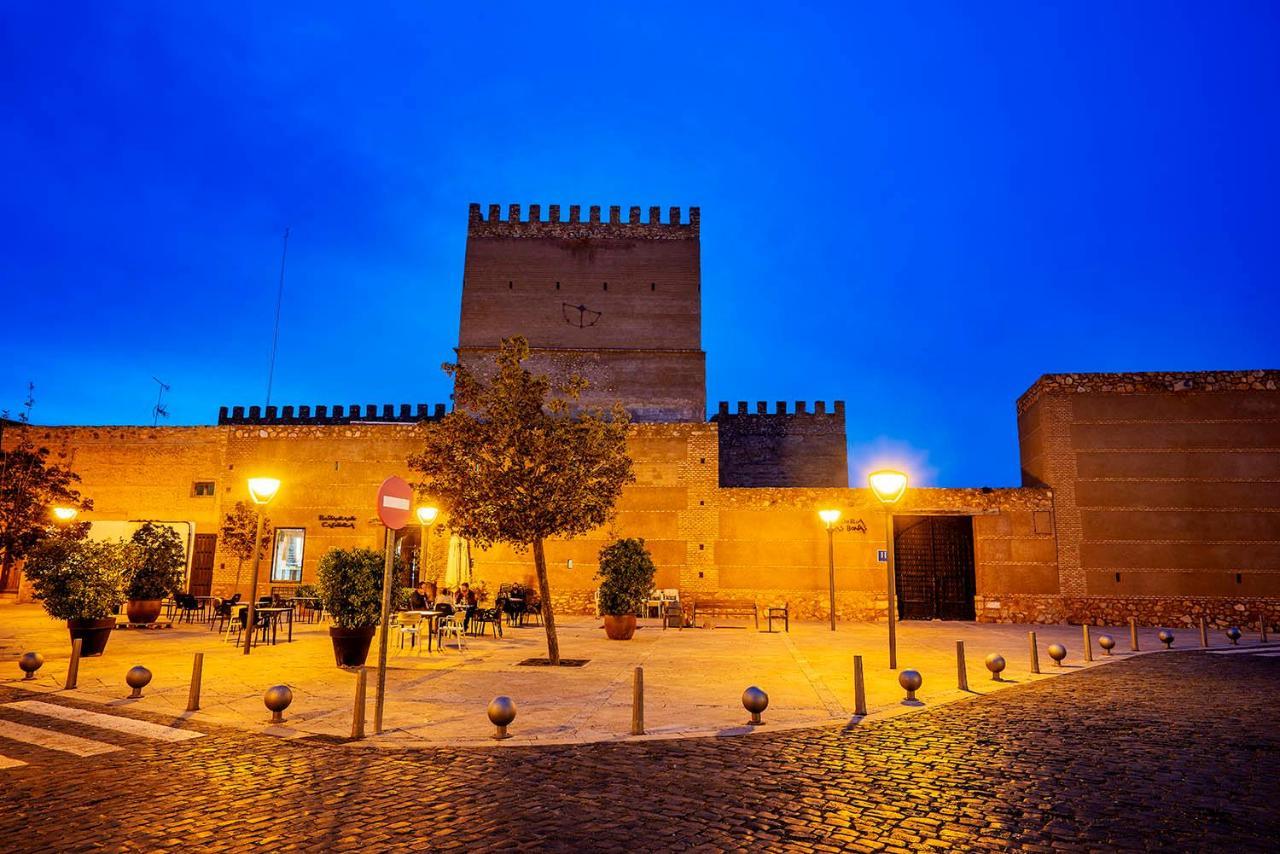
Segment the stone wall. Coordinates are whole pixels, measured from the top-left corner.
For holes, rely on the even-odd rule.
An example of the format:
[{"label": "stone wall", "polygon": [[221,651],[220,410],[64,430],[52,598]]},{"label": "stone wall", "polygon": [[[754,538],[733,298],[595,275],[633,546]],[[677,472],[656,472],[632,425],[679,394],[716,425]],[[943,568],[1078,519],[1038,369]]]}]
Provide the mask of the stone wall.
[{"label": "stone wall", "polygon": [[1219,629],[1236,626],[1247,632],[1258,632],[1260,620],[1266,619],[1269,632],[1275,632],[1280,626],[1280,598],[1232,597],[1137,596],[1115,597],[1092,596],[1078,597],[1005,595],[977,597],[978,622],[1061,623],[1124,627],[1132,617],[1142,627],[1196,627],[1203,616],[1211,627]]},{"label": "stone wall", "polygon": [[733,412],[728,402],[722,401],[712,419],[719,429],[720,485],[726,487],[848,487],[848,473],[844,401],[836,401],[829,413],[823,401],[814,402],[811,412],[806,402],[798,401],[789,414],[786,401],[778,401],[773,411],[761,400],[750,413],[746,402],[738,402]]}]

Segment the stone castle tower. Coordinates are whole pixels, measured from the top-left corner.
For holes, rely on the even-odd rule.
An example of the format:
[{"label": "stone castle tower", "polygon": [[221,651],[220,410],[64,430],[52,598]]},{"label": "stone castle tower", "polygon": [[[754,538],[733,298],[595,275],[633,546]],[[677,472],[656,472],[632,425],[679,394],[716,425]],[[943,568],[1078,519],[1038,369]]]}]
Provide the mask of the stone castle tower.
[{"label": "stone castle tower", "polygon": [[470,206],[458,348],[459,361],[473,363],[493,356],[502,338],[521,333],[528,339],[532,352],[530,367],[554,377],[578,374],[591,382],[582,404],[605,407],[621,400],[637,422],[705,421],[705,356],[701,343],[699,208],[690,208],[683,223],[680,208],[670,208],[665,222],[658,207],[650,207],[643,222],[640,207],[631,207],[624,222],[620,206],[609,207],[607,221],[602,221],[600,206],[591,206],[584,222],[579,205],[569,206],[566,220],[557,204],[549,206],[545,219],[540,205],[531,205],[524,219],[519,205],[510,205],[505,220],[498,205],[489,205],[487,218],[478,203]]}]

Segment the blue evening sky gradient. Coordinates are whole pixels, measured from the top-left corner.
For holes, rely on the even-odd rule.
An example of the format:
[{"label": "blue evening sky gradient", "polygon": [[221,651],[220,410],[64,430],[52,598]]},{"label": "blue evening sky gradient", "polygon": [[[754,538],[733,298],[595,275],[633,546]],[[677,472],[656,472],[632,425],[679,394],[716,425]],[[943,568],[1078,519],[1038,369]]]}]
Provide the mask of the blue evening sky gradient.
[{"label": "blue evening sky gradient", "polygon": [[449,384],[438,368],[456,342],[467,203],[701,206],[704,328],[710,408],[719,400],[848,400],[851,469],[858,481],[872,459],[901,459],[931,485],[1016,485],[1019,481],[1014,400],[1043,372],[1277,367],[1280,6],[1273,3],[623,4],[144,3],[10,4],[0,19],[0,152],[6,171],[0,202],[0,284],[7,323],[0,339],[0,408],[18,409],[28,379],[34,380],[37,423],[150,423],[157,375],[171,384],[169,424],[211,423],[219,405],[263,403],[282,229],[292,227],[275,404],[446,402]]}]

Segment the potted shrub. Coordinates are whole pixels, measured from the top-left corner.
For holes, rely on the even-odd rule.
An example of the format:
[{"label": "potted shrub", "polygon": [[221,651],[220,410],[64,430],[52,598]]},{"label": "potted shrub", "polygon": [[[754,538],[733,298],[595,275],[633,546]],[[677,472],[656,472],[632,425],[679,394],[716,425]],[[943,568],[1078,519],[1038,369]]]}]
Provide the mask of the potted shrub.
[{"label": "potted shrub", "polygon": [[29,555],[23,569],[47,613],[55,619],[65,620],[72,640],[82,639],[81,656],[101,655],[117,622],[113,616],[122,599],[128,572],[136,559],[133,546],[122,542],[99,542],[58,537],[45,542]]},{"label": "potted shrub", "polygon": [[324,555],[319,563],[317,585],[319,596],[332,621],[329,629],[337,666],[358,667],[366,662],[370,644],[380,620],[384,555],[370,548],[332,549]]},{"label": "potted shrub", "polygon": [[186,557],[181,538],[172,528],[146,521],[136,530],[131,538],[136,562],[129,573],[125,594],[127,600],[126,612],[129,623],[154,623],[160,614],[162,601],[165,597],[179,593],[185,580]]},{"label": "potted shrub", "polygon": [[656,567],[641,538],[627,538],[618,540],[603,548],[600,553],[600,564],[597,576],[601,581],[599,592],[599,604],[608,638],[615,640],[632,639],[636,625],[636,616],[645,598],[652,589]]}]

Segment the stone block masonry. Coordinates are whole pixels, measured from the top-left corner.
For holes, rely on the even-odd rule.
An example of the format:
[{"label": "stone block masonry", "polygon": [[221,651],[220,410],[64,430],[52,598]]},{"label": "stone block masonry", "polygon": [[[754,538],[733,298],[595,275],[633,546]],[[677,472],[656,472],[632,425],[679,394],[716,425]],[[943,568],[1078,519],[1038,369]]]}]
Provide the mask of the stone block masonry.
[{"label": "stone block masonry", "polygon": [[778,401],[772,412],[762,400],[750,411],[746,402],[738,402],[733,412],[728,402],[722,402],[712,419],[719,427],[720,487],[847,487],[848,480],[844,401],[836,401],[829,413],[823,400],[814,403],[811,412],[806,402],[797,401],[792,412],[788,414],[786,401]]}]

